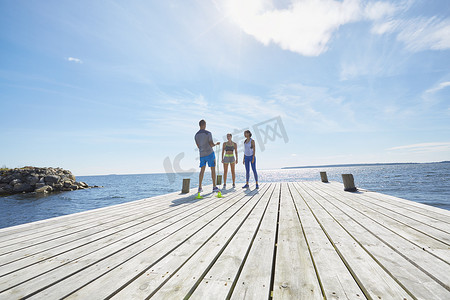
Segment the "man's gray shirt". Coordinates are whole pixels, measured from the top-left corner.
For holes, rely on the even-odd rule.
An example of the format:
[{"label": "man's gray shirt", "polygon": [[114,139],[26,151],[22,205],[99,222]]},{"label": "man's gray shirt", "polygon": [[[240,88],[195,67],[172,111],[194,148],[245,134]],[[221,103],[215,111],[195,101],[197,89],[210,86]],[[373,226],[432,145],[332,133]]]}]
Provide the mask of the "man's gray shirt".
[{"label": "man's gray shirt", "polygon": [[201,129],[195,135],[195,140],[199,148],[200,156],[201,157],[202,157],[210,155],[213,151],[212,147],[210,146],[210,142],[213,142],[212,135],[209,131]]}]

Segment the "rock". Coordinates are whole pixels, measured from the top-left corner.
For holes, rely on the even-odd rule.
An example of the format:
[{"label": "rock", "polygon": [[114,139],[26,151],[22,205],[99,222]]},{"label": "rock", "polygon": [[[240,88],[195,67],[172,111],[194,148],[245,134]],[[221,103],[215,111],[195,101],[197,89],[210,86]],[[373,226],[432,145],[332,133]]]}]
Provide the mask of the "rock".
[{"label": "rock", "polygon": [[49,175],[44,177],[46,178],[44,179],[46,183],[51,183],[55,184],[56,183],[60,180],[60,176],[56,175]]},{"label": "rock", "polygon": [[13,188],[14,187],[8,184],[2,187],[3,189],[4,190],[10,193],[12,192]]},{"label": "rock", "polygon": [[37,184],[36,182],[35,189],[37,189],[41,188],[45,186],[45,183],[38,182]]},{"label": "rock", "polygon": [[79,189],[92,188],[83,182],[76,182],[76,178],[69,170],[65,170],[61,168],[44,168],[27,166],[27,167],[11,169],[0,169],[0,195],[7,195],[17,193],[36,191],[38,193],[46,193],[54,191],[70,191]]},{"label": "rock", "polygon": [[68,188],[69,187],[73,185],[73,182],[69,180],[65,180],[63,183],[64,187]]},{"label": "rock", "polygon": [[46,185],[44,186],[39,188],[34,191],[37,193],[44,193],[51,192],[53,190],[51,186]]},{"label": "rock", "polygon": [[22,179],[23,176],[22,175],[19,171],[15,171],[12,175],[14,179]]},{"label": "rock", "polygon": [[41,187],[39,188],[34,190],[35,192],[39,194],[43,194],[47,193],[47,189],[45,187]]},{"label": "rock", "polygon": [[77,183],[79,187],[84,188],[88,188],[89,186],[84,182],[79,182]]},{"label": "rock", "polygon": [[0,183],[0,195],[6,195],[11,193],[12,191],[12,187],[8,184],[4,183]]},{"label": "rock", "polygon": [[12,186],[14,186],[19,183],[22,183],[22,180],[20,179],[13,179],[9,184]]},{"label": "rock", "polygon": [[53,185],[53,189],[56,191],[60,191],[63,187],[63,183],[59,182],[59,183]]},{"label": "rock", "polygon": [[39,183],[39,177],[35,175],[33,175],[35,176],[31,175],[26,178],[26,182],[33,186],[34,184],[35,186],[38,181]]},{"label": "rock", "polygon": [[14,179],[12,175],[8,175],[4,176],[4,174],[1,179],[1,182],[4,183],[8,183],[12,181]]},{"label": "rock", "polygon": [[33,192],[34,191],[34,187],[30,185],[25,183],[24,186],[25,184],[24,192],[29,193],[29,192]]},{"label": "rock", "polygon": [[16,183],[13,188],[13,192],[17,193],[24,192],[30,192],[34,190],[31,185],[30,185],[26,183]]}]

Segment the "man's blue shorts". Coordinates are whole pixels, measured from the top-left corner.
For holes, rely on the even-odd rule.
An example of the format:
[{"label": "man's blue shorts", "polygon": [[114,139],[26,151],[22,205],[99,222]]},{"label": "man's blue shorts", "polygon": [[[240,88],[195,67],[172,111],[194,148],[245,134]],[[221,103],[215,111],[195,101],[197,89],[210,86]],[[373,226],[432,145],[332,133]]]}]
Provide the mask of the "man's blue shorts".
[{"label": "man's blue shorts", "polygon": [[211,167],[215,167],[215,154],[213,151],[212,153],[206,156],[202,157],[200,157],[200,168],[201,168],[206,165],[207,162],[208,164],[208,166]]}]

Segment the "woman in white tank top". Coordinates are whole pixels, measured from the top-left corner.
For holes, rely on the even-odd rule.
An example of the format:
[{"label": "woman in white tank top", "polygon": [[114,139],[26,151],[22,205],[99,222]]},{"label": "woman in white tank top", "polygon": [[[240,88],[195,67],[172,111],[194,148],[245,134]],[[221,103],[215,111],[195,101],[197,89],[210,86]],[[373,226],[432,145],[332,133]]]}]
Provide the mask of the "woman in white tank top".
[{"label": "woman in white tank top", "polygon": [[250,166],[251,166],[256,183],[256,189],[260,188],[259,187],[258,182],[258,177],[256,169],[255,144],[255,140],[251,139],[252,133],[248,130],[244,131],[244,137],[245,135],[246,139],[244,142],[244,155],[243,164],[245,165],[246,171],[246,185],[242,187],[245,188],[249,188],[249,186]]}]

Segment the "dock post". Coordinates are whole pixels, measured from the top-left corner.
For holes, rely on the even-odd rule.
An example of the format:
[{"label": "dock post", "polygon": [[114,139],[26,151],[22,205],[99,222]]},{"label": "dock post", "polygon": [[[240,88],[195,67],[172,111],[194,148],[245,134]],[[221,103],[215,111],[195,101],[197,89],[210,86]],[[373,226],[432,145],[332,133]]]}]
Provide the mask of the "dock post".
[{"label": "dock post", "polygon": [[190,179],[188,178],[184,178],[183,180],[182,189],[181,193],[184,194],[189,193],[190,187]]},{"label": "dock post", "polygon": [[221,185],[222,183],[222,175],[217,175],[216,181],[216,185]]},{"label": "dock post", "polygon": [[325,172],[320,172],[321,180],[323,183],[328,183],[327,173]]},{"label": "dock post", "polygon": [[344,187],[344,191],[355,192],[357,191],[357,188],[355,187],[354,178],[352,174],[342,174],[342,176]]}]

